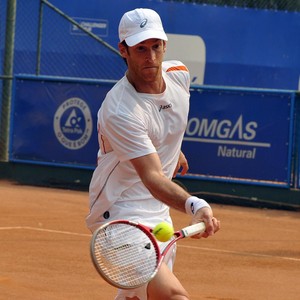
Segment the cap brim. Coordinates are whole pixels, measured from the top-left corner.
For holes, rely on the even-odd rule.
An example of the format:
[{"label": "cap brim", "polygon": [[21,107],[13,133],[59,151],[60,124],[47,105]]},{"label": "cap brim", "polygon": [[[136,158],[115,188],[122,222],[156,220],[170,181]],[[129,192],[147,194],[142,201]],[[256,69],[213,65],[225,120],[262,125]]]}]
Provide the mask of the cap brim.
[{"label": "cap brim", "polygon": [[159,39],[167,41],[168,40],[167,36],[164,32],[160,31],[148,30],[146,31],[140,32],[125,39],[127,45],[131,47],[136,45],[141,42],[150,39]]}]

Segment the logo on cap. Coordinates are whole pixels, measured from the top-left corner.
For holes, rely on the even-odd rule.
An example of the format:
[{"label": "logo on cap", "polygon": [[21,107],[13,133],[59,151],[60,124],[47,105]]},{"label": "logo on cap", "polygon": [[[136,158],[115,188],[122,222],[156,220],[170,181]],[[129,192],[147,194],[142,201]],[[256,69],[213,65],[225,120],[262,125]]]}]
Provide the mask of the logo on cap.
[{"label": "logo on cap", "polygon": [[140,27],[141,28],[145,27],[148,21],[149,20],[145,19],[141,22]]}]

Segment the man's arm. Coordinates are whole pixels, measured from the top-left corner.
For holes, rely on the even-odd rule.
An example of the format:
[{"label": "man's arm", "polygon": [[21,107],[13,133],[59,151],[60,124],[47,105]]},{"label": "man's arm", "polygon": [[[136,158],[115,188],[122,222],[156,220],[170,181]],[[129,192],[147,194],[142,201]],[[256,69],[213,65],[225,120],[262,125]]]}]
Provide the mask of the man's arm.
[{"label": "man's arm", "polygon": [[[186,212],[186,202],[191,196],[190,194],[168,178],[163,174],[160,160],[157,152],[137,158],[131,160],[131,161],[142,181],[154,197],[169,206],[182,212]],[[200,222],[202,220],[205,222],[207,230],[206,231],[206,236],[211,235],[219,229],[219,221],[213,217],[212,209],[208,205],[195,211],[193,216],[192,223]],[[201,236],[205,236],[205,234]]]},{"label": "man's arm", "polygon": [[131,160],[132,163],[141,179],[144,184],[155,198],[163,202],[169,206],[174,208],[180,211],[185,212],[185,203],[186,199],[190,196],[185,190],[181,188],[175,183],[170,180],[163,174],[162,169],[161,162],[156,152],[151,154],[147,155],[137,158]]}]

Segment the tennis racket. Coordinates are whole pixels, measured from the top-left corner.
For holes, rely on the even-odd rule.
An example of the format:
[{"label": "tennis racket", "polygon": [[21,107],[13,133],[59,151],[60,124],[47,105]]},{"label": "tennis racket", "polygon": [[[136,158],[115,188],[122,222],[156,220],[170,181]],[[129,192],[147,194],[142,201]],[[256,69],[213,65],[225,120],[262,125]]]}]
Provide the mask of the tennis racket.
[{"label": "tennis racket", "polygon": [[103,279],[113,286],[123,289],[130,289],[139,287],[150,281],[156,274],[166,254],[171,248],[175,242],[183,238],[192,236],[205,231],[205,225],[203,222],[192,225],[175,232],[175,233],[161,254],[157,241],[152,233],[152,229],[139,223],[126,220],[116,220],[105,224],[98,228],[93,234],[91,241],[90,248],[91,258],[96,269]]}]

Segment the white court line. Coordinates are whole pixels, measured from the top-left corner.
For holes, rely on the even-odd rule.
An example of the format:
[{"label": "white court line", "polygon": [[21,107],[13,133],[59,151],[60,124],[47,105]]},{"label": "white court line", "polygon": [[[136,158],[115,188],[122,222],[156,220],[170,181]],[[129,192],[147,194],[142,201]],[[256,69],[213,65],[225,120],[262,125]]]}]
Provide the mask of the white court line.
[{"label": "white court line", "polygon": [[[182,248],[186,248],[199,250],[206,251],[223,253],[239,255],[248,256],[258,257],[271,258],[287,260],[292,261],[300,262],[300,259],[298,258],[287,257],[262,254],[247,252],[236,251],[230,250],[225,250],[212,248],[208,248],[195,246],[187,246],[178,244],[178,247]],[[91,234],[86,234],[73,232],[56,230],[42,228],[26,226],[18,226],[14,227],[0,227],[0,230],[16,230],[20,229],[31,230],[46,232],[62,234],[78,236],[91,237]]]},{"label": "white court line", "polygon": [[37,231],[48,232],[62,234],[71,235],[80,236],[84,236],[91,237],[91,234],[76,233],[74,232],[64,231],[48,229],[36,227],[24,226],[18,226],[14,227],[0,227],[0,230],[13,230],[22,229],[33,230]]},{"label": "white court line", "polygon": [[207,248],[191,246],[179,245],[179,247],[186,248],[209,251],[226,253],[231,254],[241,255],[245,256],[262,257],[269,258],[273,258],[287,260],[300,262],[300,259],[298,258],[287,257],[271,255],[255,253],[247,252],[236,251],[230,250],[223,250],[211,248]]}]

